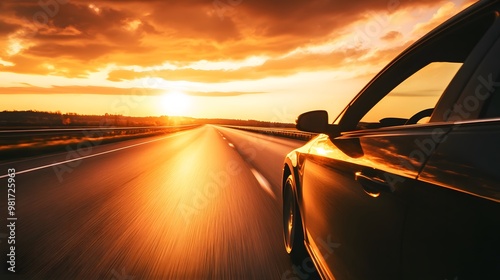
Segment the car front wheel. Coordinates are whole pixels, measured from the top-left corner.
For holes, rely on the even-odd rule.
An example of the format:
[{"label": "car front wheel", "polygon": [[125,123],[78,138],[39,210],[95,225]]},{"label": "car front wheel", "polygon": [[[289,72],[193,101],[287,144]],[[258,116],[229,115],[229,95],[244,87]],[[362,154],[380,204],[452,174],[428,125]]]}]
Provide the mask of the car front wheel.
[{"label": "car front wheel", "polygon": [[306,253],[304,242],[302,223],[295,193],[294,182],[292,175],[287,178],[284,188],[283,205],[283,222],[284,238],[285,248],[288,254],[294,259],[300,259],[304,257]]}]

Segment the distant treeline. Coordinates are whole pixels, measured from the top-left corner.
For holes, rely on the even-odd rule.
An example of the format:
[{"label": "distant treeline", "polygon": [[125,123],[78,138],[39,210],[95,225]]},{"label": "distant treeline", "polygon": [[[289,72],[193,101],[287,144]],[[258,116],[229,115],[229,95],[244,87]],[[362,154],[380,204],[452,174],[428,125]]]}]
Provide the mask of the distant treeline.
[{"label": "distant treeline", "polygon": [[289,123],[284,123],[272,122],[253,120],[249,120],[227,119],[195,119],[195,123],[200,124],[208,124],[223,125],[246,126],[264,127],[277,128],[295,128],[295,124]]},{"label": "distant treeline", "polygon": [[187,117],[159,116],[143,117],[134,117],[108,114],[102,115],[82,115],[74,113],[49,112],[45,112],[29,110],[30,111],[6,111],[0,112],[0,127],[75,127],[90,126],[94,127],[103,126],[165,126],[195,124],[208,124],[231,125],[247,126],[270,127],[279,127],[288,128],[295,126],[292,124],[278,123],[253,120],[208,119],[198,119]]}]

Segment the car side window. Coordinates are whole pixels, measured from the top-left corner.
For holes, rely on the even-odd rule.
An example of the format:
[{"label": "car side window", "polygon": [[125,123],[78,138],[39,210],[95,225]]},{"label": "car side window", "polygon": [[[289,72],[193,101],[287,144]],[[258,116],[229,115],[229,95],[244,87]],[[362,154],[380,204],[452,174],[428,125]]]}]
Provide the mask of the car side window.
[{"label": "car side window", "polygon": [[376,128],[388,126],[428,122],[433,109],[446,88],[463,63],[441,62],[432,62],[417,71],[393,89],[370,110],[367,113],[361,120],[358,125],[358,129],[363,129]]},{"label": "car side window", "polygon": [[426,122],[446,122],[450,115],[449,110],[458,99],[480,63],[484,53],[496,39],[496,28],[494,24],[498,16],[490,12],[479,13],[474,17],[443,30],[436,31],[420,42],[406,50],[397,57],[372,80],[355,98],[334,122],[344,131],[382,128],[384,127],[421,124]]}]

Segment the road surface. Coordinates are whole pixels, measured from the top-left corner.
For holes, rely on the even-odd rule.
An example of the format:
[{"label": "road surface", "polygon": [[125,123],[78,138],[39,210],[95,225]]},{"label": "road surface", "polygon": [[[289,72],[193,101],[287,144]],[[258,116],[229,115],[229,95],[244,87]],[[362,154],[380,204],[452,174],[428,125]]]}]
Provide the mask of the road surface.
[{"label": "road surface", "polygon": [[[0,163],[0,175],[6,175],[9,168],[16,169],[15,242],[15,263],[16,277],[21,279],[256,279],[300,279],[309,276],[293,267],[283,248],[281,221],[281,203],[280,186],[282,162],[286,154],[304,143],[295,140],[276,138],[227,128],[206,126],[165,136],[139,139],[99,146],[82,145],[81,149],[29,159]],[[11,233],[7,228],[7,191],[1,194],[0,209],[5,225],[0,228],[0,242],[5,268],[10,248],[6,244]],[[3,176],[0,181],[7,188],[7,178]]]}]

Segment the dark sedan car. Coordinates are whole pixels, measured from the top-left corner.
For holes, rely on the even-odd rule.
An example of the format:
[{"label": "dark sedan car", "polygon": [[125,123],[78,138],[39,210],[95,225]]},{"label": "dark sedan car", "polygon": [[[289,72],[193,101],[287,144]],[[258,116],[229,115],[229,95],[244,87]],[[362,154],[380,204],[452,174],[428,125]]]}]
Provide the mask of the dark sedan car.
[{"label": "dark sedan car", "polygon": [[323,279],[500,279],[500,1],[480,1],[455,16],[413,44],[381,71],[348,105],[336,120],[330,125],[326,111],[314,111],[302,114],[297,120],[298,130],[320,133],[304,146],[291,152],[285,159],[283,175],[283,222],[285,247],[297,266],[293,278],[305,279],[313,269],[310,259]]}]

